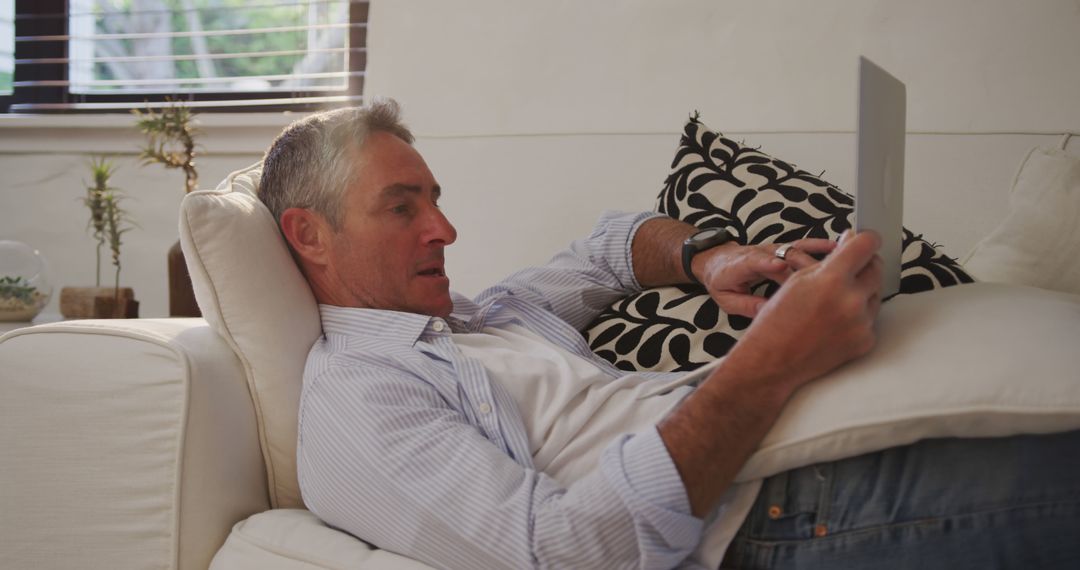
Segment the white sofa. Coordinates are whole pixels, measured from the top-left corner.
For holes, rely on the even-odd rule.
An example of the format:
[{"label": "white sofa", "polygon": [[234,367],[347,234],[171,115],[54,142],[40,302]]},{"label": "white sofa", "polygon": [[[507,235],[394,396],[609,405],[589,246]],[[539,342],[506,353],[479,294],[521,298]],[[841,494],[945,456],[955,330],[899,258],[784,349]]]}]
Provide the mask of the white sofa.
[{"label": "white sofa", "polygon": [[[4,455],[0,491],[0,568],[54,569],[66,568],[103,569],[145,568],[206,569],[236,523],[271,508],[252,399],[240,360],[226,342],[202,319],[73,320],[9,332],[0,344],[3,373],[0,388],[0,449]],[[306,530],[291,537],[308,545],[325,568],[423,568],[409,560],[371,549],[359,541],[316,524],[307,511],[275,511],[283,525],[298,524]],[[265,550],[255,548],[239,568],[266,568]],[[233,541],[240,552],[246,548],[244,526],[239,527]],[[243,522],[258,535],[260,519]],[[236,567],[236,560],[225,558],[223,567]],[[336,548],[325,548],[326,541],[339,543]]]},{"label": "white sofa", "polygon": [[[64,322],[17,330],[0,339],[0,568],[182,568],[286,568],[426,568],[424,564],[370,547],[348,535],[323,526],[301,507],[295,484],[295,410],[305,340],[319,334],[311,297],[295,274],[280,274],[288,259],[283,247],[258,248],[270,257],[240,256],[236,248],[273,234],[272,221],[252,203],[250,179],[229,179],[220,191],[195,194],[185,202],[182,234],[205,319],[152,319]],[[799,394],[742,476],[747,480],[796,464],[926,437],[1050,431],[1080,428],[1080,352],[1074,349],[1080,335],[1080,296],[1023,287],[977,284],[895,302],[883,318],[881,348],[868,359]],[[925,361],[956,365],[955,382],[946,389],[929,379],[915,401],[886,397],[866,378],[880,378],[882,383],[921,377]],[[830,410],[857,386],[868,386],[855,413],[841,418]],[[979,331],[980,337],[964,348],[943,340]],[[1014,355],[986,350],[995,346],[1022,345]],[[1025,327],[1019,338],[994,322]],[[1021,391],[1013,388],[1018,370],[1029,377]],[[279,272],[272,281],[259,272],[268,267]],[[236,224],[237,211],[250,213]]]},{"label": "white sofa", "polygon": [[[235,524],[229,543],[214,562],[214,568],[254,568],[420,569],[428,566],[391,553],[374,549],[345,534],[322,526],[308,511],[271,508],[252,399],[240,360],[224,340],[201,318],[76,321],[43,325],[8,333],[0,342],[3,376],[0,385],[0,452],[3,458],[0,492],[0,568],[61,569],[207,568]],[[1041,402],[1059,400],[1055,429],[1042,415],[1031,431],[1077,428],[1080,409],[1075,359],[1056,363],[1064,369],[1072,368],[1072,390],[1040,393]],[[1080,334],[1080,297],[1073,300],[1073,334]],[[787,430],[813,430],[794,416]],[[847,373],[847,379],[863,380],[858,369]],[[869,409],[866,414],[880,417],[883,410]],[[1048,296],[1042,302],[1064,297]]]},{"label": "white sofa", "polygon": [[201,319],[141,319],[64,322],[10,332],[0,345],[3,379],[0,397],[4,465],[0,493],[0,568],[160,568],[205,569],[235,522],[270,507],[251,399],[240,363],[231,348]]}]

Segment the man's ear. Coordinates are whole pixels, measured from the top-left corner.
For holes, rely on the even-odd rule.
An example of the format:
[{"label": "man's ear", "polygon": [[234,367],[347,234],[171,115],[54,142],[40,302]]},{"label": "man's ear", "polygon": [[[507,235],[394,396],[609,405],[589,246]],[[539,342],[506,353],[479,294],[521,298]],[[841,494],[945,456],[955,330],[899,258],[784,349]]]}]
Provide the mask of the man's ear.
[{"label": "man's ear", "polygon": [[280,219],[282,232],[295,253],[306,263],[317,265],[325,265],[329,254],[328,250],[332,231],[325,219],[316,212],[302,208],[288,208],[282,214]]}]

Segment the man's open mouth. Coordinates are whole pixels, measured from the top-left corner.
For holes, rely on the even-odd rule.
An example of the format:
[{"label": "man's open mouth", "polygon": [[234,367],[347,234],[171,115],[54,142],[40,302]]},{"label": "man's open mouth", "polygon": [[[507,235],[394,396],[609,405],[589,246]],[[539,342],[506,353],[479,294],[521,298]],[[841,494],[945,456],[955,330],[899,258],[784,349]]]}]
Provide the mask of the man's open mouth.
[{"label": "man's open mouth", "polygon": [[437,267],[420,271],[418,274],[424,276],[444,277],[446,272],[441,268]]}]

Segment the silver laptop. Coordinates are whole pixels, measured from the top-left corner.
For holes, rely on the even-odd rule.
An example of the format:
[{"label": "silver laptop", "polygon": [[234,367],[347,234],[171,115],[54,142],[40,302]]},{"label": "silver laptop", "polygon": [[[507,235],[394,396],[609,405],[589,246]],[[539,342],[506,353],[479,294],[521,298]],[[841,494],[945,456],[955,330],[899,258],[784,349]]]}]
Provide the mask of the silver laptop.
[{"label": "silver laptop", "polygon": [[854,223],[856,231],[874,230],[883,238],[880,254],[884,262],[882,298],[898,293],[900,284],[902,236],[903,189],[906,125],[906,89],[903,83],[865,57],[859,57],[856,181]]}]

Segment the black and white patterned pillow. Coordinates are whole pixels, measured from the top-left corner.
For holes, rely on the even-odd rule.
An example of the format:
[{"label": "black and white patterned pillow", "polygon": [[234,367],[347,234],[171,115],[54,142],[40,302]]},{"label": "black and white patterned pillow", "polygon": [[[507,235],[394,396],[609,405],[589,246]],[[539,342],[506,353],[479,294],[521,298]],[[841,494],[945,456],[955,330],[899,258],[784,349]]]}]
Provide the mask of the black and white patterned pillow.
[{"label": "black and white patterned pillow", "polygon": [[[835,239],[852,224],[853,197],[809,172],[709,130],[695,114],[687,123],[663,190],[658,195],[656,210],[702,228],[724,227],[742,244],[785,243],[808,237]],[[726,354],[750,323],[748,318],[723,314],[702,288],[690,285],[649,289],[616,302],[585,330],[592,350],[624,370],[690,370]],[[954,260],[937,250],[934,245],[904,227],[900,294],[910,294],[974,281]],[[769,282],[755,289],[754,294],[770,296],[779,286]]]}]

